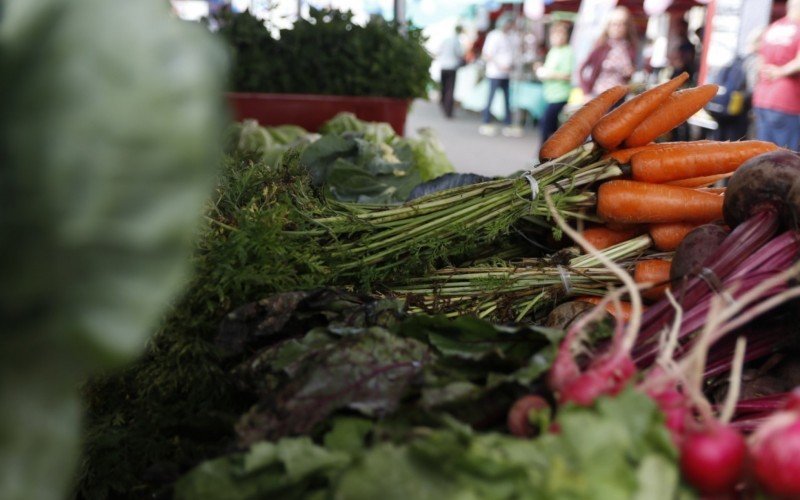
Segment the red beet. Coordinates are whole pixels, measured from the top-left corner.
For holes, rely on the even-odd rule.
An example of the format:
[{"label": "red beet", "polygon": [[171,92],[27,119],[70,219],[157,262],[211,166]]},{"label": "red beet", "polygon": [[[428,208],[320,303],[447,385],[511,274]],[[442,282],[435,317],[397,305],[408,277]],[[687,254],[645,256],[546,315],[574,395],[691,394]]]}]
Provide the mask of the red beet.
[{"label": "red beet", "polygon": [[702,270],[707,261],[717,250],[730,232],[722,224],[712,223],[700,226],[688,233],[675,251],[670,268],[670,278],[674,286],[678,286],[683,279],[697,276]]},{"label": "red beet", "polygon": [[726,192],[723,210],[725,222],[733,228],[748,218],[763,210],[775,210],[787,228],[797,228],[800,220],[800,156],[787,150],[778,150],[754,157],[742,164],[730,179]]}]

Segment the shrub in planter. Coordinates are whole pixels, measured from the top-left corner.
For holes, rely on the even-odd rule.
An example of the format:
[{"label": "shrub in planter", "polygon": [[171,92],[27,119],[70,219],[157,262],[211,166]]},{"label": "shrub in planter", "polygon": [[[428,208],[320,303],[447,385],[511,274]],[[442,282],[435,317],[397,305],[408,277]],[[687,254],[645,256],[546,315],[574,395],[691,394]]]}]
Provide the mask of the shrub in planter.
[{"label": "shrub in planter", "polygon": [[220,26],[219,33],[231,44],[235,61],[230,89],[239,92],[283,93],[389,97],[407,99],[426,96],[426,90],[431,81],[429,69],[432,58],[423,45],[424,40],[421,29],[374,17],[364,26],[356,25],[350,12],[312,9],[308,18],[297,20],[291,29],[282,29],[274,36],[262,21],[248,13],[234,14],[227,12],[218,19]]}]

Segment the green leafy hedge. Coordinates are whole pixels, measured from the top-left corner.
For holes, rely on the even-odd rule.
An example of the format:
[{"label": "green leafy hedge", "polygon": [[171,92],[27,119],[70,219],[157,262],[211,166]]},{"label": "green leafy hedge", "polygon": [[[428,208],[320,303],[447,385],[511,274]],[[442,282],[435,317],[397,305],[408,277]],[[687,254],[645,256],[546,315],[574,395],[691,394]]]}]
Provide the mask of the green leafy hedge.
[{"label": "green leafy hedge", "polygon": [[308,18],[297,20],[291,29],[280,30],[278,36],[273,36],[262,21],[247,12],[239,14],[224,13],[219,19],[220,27],[219,32],[230,44],[234,53],[235,64],[232,75],[232,90],[245,92],[294,93],[333,95],[376,96],[403,98],[425,97],[427,88],[431,81],[429,70],[432,58],[423,45],[424,40],[421,29],[374,17],[364,27],[354,23],[352,13],[332,10],[312,10]]}]

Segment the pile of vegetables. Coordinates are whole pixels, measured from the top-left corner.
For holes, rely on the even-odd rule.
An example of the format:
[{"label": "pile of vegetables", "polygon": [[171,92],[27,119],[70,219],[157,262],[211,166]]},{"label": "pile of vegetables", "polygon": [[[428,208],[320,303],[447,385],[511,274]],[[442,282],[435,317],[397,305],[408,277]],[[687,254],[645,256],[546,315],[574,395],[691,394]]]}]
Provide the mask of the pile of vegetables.
[{"label": "pile of vegetables", "polygon": [[[577,112],[542,148],[540,164],[519,176],[473,182],[415,197],[409,185],[425,181],[412,147],[378,125],[366,125],[344,115],[322,129],[322,137],[288,136],[246,124],[234,135],[194,258],[195,275],[162,323],[145,357],[126,369],[94,378],[84,387],[88,421],[78,493],[81,498],[148,495],[182,498],[374,498],[382,494],[404,498],[733,498],[744,495],[798,496],[796,473],[798,410],[796,383],[754,391],[755,382],[795,365],[800,241],[800,156],[763,142],[652,143],[702,107],[717,92],[715,85],[677,91],[687,78],[683,75],[614,107],[628,88],[613,88]],[[368,189],[346,183],[366,172],[377,187]],[[263,144],[292,143],[273,157]],[[710,186],[727,179],[726,189]]]}]

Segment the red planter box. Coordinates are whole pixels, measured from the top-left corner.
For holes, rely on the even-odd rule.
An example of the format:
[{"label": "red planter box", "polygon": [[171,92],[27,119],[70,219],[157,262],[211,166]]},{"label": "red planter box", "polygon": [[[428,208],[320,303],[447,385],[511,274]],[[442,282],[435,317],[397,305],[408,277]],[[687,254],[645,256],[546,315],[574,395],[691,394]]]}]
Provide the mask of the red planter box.
[{"label": "red planter box", "polygon": [[353,112],[360,120],[389,123],[398,134],[403,136],[406,118],[411,101],[406,99],[374,97],[338,96],[324,95],[298,94],[237,93],[231,92],[226,95],[234,113],[235,119],[240,121],[247,118],[256,119],[263,126],[291,124],[300,126],[311,132],[317,132],[320,126],[340,112]]}]

